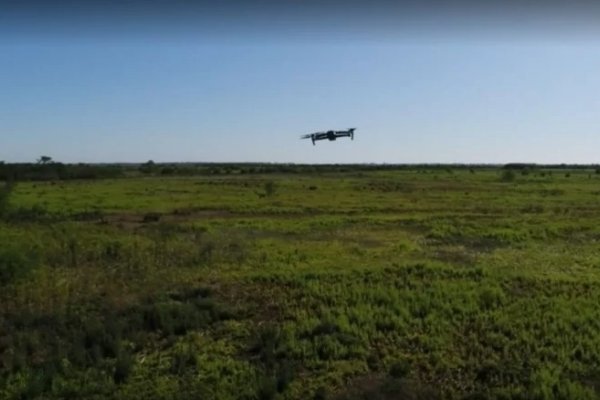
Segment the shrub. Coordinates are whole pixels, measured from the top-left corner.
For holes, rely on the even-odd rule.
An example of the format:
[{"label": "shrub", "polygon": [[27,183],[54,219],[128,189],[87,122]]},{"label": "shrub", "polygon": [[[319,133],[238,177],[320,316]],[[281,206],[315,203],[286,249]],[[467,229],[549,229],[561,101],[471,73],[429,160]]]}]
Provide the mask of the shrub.
[{"label": "shrub", "polygon": [[281,393],[285,391],[293,379],[294,377],[294,371],[291,363],[287,362],[283,362],[282,364],[278,366],[276,373],[276,381],[277,391]]},{"label": "shrub", "polygon": [[276,354],[278,349],[281,345],[281,333],[279,329],[275,327],[266,327],[259,332],[252,345],[250,351],[255,354],[258,355],[260,360],[268,369],[273,368],[276,362]]},{"label": "shrub", "polygon": [[143,217],[143,222],[145,223],[156,222],[160,221],[161,216],[159,213],[151,212],[150,213],[146,213]]},{"label": "shrub", "polygon": [[47,210],[42,206],[38,204],[34,204],[33,206],[29,207],[20,207],[16,209],[11,210],[10,212],[6,212],[6,218],[12,221],[17,222],[33,222],[48,219],[50,216]]},{"label": "shrub", "polygon": [[180,349],[177,349],[173,355],[171,363],[171,373],[178,375],[182,375],[186,370],[194,368],[197,366],[197,359],[196,355],[197,349],[193,346],[187,346]]},{"label": "shrub", "polygon": [[516,176],[515,172],[512,170],[509,169],[504,171],[503,172],[501,176],[501,181],[504,182],[511,182],[515,180]]},{"label": "shrub", "polygon": [[14,187],[14,184],[11,182],[6,182],[2,188],[0,190],[0,217],[3,217],[6,213],[8,209],[9,198],[11,194]]},{"label": "shrub", "polygon": [[531,204],[521,208],[521,212],[524,213],[532,213],[536,214],[543,213],[544,209],[544,207],[542,205],[538,204]]},{"label": "shrub", "polygon": [[276,193],[277,188],[275,182],[271,181],[269,181],[264,184],[264,188],[265,196],[270,197],[275,195]]},{"label": "shrub", "polygon": [[405,379],[396,379],[389,378],[381,380],[375,379],[370,381],[358,382],[352,385],[340,396],[335,397],[339,400],[352,400],[375,399],[381,400],[414,399],[421,399],[434,400],[442,398],[441,394],[436,391],[431,385],[427,385],[419,382]]},{"label": "shrub", "polygon": [[320,386],[316,391],[313,398],[315,400],[327,400],[329,396],[328,393],[327,388],[323,386]]},{"label": "shrub", "polygon": [[257,398],[260,400],[270,400],[274,399],[277,393],[276,381],[272,377],[264,376],[259,381],[258,385]]},{"label": "shrub", "polygon": [[484,310],[489,310],[497,307],[502,305],[505,299],[505,295],[503,290],[499,287],[489,287],[482,290],[479,295],[479,300],[480,308]]},{"label": "shrub", "polygon": [[126,382],[127,379],[130,374],[132,368],[133,362],[133,358],[128,352],[122,351],[119,355],[116,361],[114,374],[113,375],[114,382],[118,384]]},{"label": "shrub", "polygon": [[170,296],[170,299],[165,299],[151,300],[146,304],[142,306],[141,310],[133,309],[133,314],[141,311],[143,330],[150,332],[159,332],[166,336],[171,335],[182,335],[191,330],[204,328],[215,321],[230,319],[232,317],[232,313],[218,305],[212,298],[208,297],[208,292],[202,288],[185,293],[177,293]]},{"label": "shrub", "polygon": [[403,378],[409,374],[410,370],[410,365],[408,361],[406,360],[402,360],[395,362],[391,367],[389,371],[390,376],[394,378]]},{"label": "shrub", "polygon": [[32,271],[36,264],[36,255],[30,250],[14,247],[0,247],[0,285],[6,285],[26,276]]}]

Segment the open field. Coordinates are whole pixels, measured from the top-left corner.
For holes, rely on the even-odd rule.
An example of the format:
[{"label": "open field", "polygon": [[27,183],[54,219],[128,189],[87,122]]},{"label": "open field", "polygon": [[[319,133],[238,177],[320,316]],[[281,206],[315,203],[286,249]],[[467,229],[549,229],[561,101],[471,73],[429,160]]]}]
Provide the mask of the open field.
[{"label": "open field", "polygon": [[409,399],[418,398],[597,399],[600,387],[600,175],[591,169],[513,172],[509,175],[500,169],[415,169],[275,174],[255,173],[180,177],[140,176],[98,180],[19,182],[7,197],[0,223],[0,399],[56,398],[179,399]]}]

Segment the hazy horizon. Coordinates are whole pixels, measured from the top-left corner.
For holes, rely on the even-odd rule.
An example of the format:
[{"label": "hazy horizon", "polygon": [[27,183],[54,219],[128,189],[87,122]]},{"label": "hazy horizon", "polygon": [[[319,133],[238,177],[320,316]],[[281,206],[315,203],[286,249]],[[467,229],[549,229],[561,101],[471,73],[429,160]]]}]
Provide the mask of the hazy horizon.
[{"label": "hazy horizon", "polygon": [[[9,162],[32,162],[43,154],[67,163],[158,162],[395,163],[432,163],[503,164],[512,162],[586,164],[598,163],[600,144],[600,52],[599,7],[581,1],[569,8],[556,1],[546,8],[529,3],[504,7],[497,1],[485,8],[466,1],[454,8],[437,3],[377,2],[368,7],[357,2],[296,5],[262,2],[254,8],[237,1],[225,6],[181,1],[172,6],[158,0],[150,6],[134,1],[125,4],[84,2],[78,8],[65,1],[50,9],[39,1],[0,7],[0,159]],[[355,140],[322,141],[315,145],[299,138],[303,133],[357,127]]]}]

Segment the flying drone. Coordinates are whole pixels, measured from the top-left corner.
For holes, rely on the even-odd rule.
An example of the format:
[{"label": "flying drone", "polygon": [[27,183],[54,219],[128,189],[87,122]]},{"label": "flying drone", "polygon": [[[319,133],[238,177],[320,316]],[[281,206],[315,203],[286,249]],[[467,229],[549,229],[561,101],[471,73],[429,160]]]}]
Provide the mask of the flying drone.
[{"label": "flying drone", "polygon": [[340,137],[350,137],[352,141],[354,137],[354,132],[357,128],[351,128],[347,130],[336,131],[332,130],[312,133],[301,136],[301,139],[311,139],[314,146],[316,141],[321,140],[327,139],[330,141],[334,141]]}]

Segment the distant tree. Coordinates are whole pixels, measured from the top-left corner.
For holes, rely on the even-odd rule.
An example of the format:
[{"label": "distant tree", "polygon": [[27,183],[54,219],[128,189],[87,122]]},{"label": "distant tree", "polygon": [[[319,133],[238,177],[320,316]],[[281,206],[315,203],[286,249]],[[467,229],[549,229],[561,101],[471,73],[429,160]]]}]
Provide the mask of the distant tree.
[{"label": "distant tree", "polygon": [[147,174],[154,172],[156,165],[154,161],[152,160],[150,160],[140,166],[140,171]]},{"label": "distant tree", "polygon": [[52,158],[48,156],[42,155],[37,161],[38,164],[47,164],[52,162]]}]

